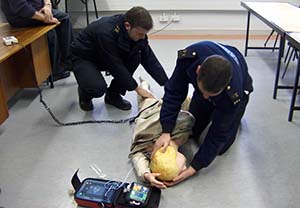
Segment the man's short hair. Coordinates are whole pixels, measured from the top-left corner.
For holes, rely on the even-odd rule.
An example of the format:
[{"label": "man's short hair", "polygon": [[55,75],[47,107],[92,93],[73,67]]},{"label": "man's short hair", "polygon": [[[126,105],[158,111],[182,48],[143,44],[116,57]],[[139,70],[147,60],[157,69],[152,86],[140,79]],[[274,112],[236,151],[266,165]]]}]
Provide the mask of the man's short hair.
[{"label": "man's short hair", "polygon": [[197,79],[197,83],[201,82],[202,85],[204,89],[208,92],[213,93],[217,93],[226,87],[230,82],[232,75],[232,66],[230,62],[226,59],[223,57],[219,55],[213,55],[206,58],[201,65],[200,73],[198,74]]},{"label": "man's short hair", "polygon": [[138,6],[137,7],[133,7],[125,13],[125,21],[130,23],[130,24],[132,28],[136,27],[140,27],[148,31],[152,29],[153,27],[153,22],[152,18],[150,14],[145,8]]}]

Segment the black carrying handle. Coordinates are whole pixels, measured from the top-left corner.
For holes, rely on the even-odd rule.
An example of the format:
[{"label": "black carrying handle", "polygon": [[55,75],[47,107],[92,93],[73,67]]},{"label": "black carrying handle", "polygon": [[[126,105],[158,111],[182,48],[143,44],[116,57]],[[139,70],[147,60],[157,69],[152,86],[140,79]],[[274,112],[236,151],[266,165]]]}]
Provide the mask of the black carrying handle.
[{"label": "black carrying handle", "polygon": [[77,169],[77,170],[74,174],[71,180],[71,184],[72,184],[74,189],[76,190],[74,191],[78,191],[79,187],[80,189],[81,183],[81,182],[77,174],[78,174],[79,169]]}]

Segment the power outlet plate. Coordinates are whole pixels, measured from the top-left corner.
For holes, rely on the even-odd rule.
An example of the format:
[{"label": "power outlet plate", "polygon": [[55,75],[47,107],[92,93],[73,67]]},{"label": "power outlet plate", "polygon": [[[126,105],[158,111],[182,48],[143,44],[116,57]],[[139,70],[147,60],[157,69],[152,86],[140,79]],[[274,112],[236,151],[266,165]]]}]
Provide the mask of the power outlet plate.
[{"label": "power outlet plate", "polygon": [[173,15],[172,18],[172,22],[179,22],[181,18],[180,17],[179,15]]},{"label": "power outlet plate", "polygon": [[159,21],[162,22],[168,22],[169,21],[169,17],[166,15],[162,15],[159,17]]}]

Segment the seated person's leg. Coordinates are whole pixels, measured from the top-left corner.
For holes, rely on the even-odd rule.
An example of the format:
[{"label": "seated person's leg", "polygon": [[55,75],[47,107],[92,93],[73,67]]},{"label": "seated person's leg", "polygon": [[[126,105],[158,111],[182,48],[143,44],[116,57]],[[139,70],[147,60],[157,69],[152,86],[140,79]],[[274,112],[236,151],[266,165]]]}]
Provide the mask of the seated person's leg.
[{"label": "seated person's leg", "polygon": [[7,17],[7,19],[10,25],[12,25],[14,27],[29,27],[40,26],[45,25],[44,23],[39,21],[27,18],[15,17],[13,18]]},{"label": "seated person's leg", "polygon": [[64,70],[72,70],[71,68],[70,51],[70,46],[73,39],[73,35],[72,26],[69,15],[66,13],[59,10],[53,9],[52,12],[53,12],[53,16],[59,20],[60,21],[60,25],[58,25],[55,29],[55,30],[57,34],[58,43],[58,47],[60,54],[60,63],[64,68]]},{"label": "seated person's leg", "polygon": [[93,110],[93,106],[92,99],[95,98],[103,96],[105,94],[107,87],[105,80],[102,75],[96,64],[93,63],[89,61],[77,58],[73,58],[73,64],[74,68],[73,71],[78,84],[79,103],[82,110],[86,111],[90,111]]},{"label": "seated person's leg", "polygon": [[48,42],[49,54],[50,56],[52,69],[53,81],[55,81],[66,78],[70,76],[70,72],[66,72],[59,62],[60,54],[58,44],[58,39],[57,35],[56,30],[52,30],[47,33]]}]

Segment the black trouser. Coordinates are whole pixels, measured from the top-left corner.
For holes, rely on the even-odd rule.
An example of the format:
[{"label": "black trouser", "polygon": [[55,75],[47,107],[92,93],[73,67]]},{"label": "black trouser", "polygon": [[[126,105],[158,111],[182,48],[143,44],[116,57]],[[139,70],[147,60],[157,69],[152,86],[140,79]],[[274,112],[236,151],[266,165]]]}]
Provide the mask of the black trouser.
[{"label": "black trouser", "polygon": [[[194,93],[190,104],[190,108],[189,110],[194,116],[196,120],[195,125],[193,131],[195,138],[198,138],[202,132],[212,120],[212,115],[214,112],[215,107],[212,103],[205,99]],[[244,94],[244,95],[238,108],[235,114],[234,122],[233,122],[232,126],[229,131],[230,131],[230,138],[219,153],[219,155],[220,155],[227,151],[230,146],[232,145],[235,140],[238,129],[242,118],[246,109],[249,99],[249,95]]]},{"label": "black trouser", "polygon": [[[70,45],[73,39],[72,25],[68,14],[56,9],[52,9],[53,16],[59,20],[60,24],[55,29],[50,31],[47,33],[49,50],[53,75],[58,74],[64,71],[64,66],[70,62]],[[19,27],[38,26],[45,25],[45,23],[36,20],[23,18],[7,18],[10,24],[15,27]]]},{"label": "black trouser", "polygon": [[[101,97],[108,91],[111,93],[120,94],[125,95],[126,91],[126,89],[118,84],[118,82],[114,79],[112,80],[110,85],[108,89],[107,86],[105,79],[101,73],[101,68],[95,63],[91,61],[77,57],[77,56],[73,55],[72,59],[73,67],[73,71],[79,87],[81,91],[83,96],[82,99],[86,100],[90,100],[93,98]],[[133,70],[129,73],[133,74],[135,70]]]}]

